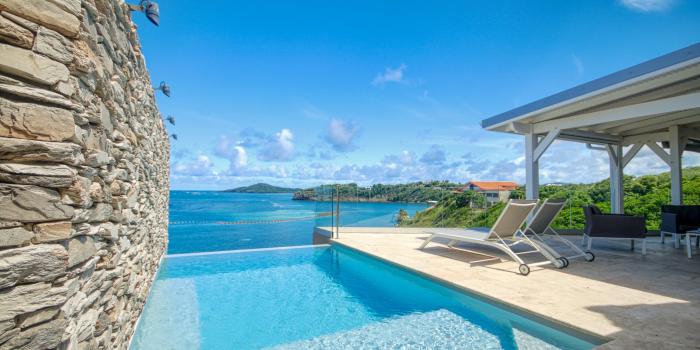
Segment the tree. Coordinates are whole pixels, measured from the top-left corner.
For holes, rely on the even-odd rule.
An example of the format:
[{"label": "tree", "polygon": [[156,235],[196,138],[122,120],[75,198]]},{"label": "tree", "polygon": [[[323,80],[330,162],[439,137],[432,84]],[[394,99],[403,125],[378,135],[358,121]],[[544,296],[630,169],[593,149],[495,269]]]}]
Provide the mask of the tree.
[{"label": "tree", "polygon": [[396,219],[396,223],[399,225],[403,224],[409,221],[410,218],[406,210],[402,209],[400,209],[397,215]]}]

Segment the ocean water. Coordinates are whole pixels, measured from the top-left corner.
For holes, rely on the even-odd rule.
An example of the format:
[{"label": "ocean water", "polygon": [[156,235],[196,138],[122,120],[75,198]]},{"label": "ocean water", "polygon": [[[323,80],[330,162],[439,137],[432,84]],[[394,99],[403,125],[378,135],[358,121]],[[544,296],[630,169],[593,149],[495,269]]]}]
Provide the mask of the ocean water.
[{"label": "ocean water", "polygon": [[[315,218],[318,214],[331,211],[331,202],[294,201],[291,194],[248,194],[208,191],[171,191],[170,198],[169,254],[290,246],[311,244],[314,225],[331,226],[331,217]],[[358,226],[391,227],[400,208],[412,215],[417,211],[427,208],[425,204],[405,203],[368,203],[342,202],[341,207],[341,226]]]},{"label": "ocean water", "polygon": [[592,349],[597,343],[548,326],[533,319],[507,310],[355,251],[334,245],[321,247],[170,257],[165,260],[155,281],[131,346],[131,350],[162,349],[477,349]]}]

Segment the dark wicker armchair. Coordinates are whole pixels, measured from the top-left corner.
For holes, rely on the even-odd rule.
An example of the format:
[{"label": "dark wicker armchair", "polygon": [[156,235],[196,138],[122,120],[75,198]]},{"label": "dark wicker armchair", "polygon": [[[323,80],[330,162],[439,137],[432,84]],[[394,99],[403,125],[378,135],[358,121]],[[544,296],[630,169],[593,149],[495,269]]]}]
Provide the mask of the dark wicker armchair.
[{"label": "dark wicker armchair", "polygon": [[642,239],[642,254],[646,254],[646,225],[644,217],[626,215],[622,214],[603,214],[600,209],[593,205],[583,207],[586,222],[584,230],[583,243],[588,239],[588,251],[591,247],[593,238],[620,239],[631,239],[632,249],[634,249],[634,239]]},{"label": "dark wicker armchair", "polygon": [[[663,205],[661,209],[661,223],[660,232],[662,243],[664,243],[665,235],[672,235],[675,247],[679,247],[680,236],[684,235],[688,231],[700,229],[700,205]],[[696,241],[696,246],[700,240],[700,236]]]}]

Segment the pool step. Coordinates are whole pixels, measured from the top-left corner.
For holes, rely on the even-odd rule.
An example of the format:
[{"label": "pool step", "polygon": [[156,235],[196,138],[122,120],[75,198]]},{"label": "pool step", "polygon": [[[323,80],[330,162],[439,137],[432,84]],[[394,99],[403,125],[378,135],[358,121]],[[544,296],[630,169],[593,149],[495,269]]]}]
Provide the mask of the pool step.
[{"label": "pool step", "polygon": [[478,326],[447,310],[437,310],[432,312],[416,313],[385,320],[348,331],[340,332],[280,345],[269,348],[277,350],[320,349],[495,349],[512,348],[516,343],[518,349],[558,349],[556,347],[517,329],[511,334],[503,334],[502,339]]}]

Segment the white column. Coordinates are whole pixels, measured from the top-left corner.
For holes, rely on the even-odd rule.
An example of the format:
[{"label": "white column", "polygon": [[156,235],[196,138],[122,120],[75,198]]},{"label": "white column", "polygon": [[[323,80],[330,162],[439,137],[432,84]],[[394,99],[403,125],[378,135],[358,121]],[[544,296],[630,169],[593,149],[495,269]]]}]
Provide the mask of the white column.
[{"label": "white column", "polygon": [[611,212],[614,213],[620,214],[624,213],[624,198],[623,175],[624,160],[623,159],[623,150],[622,145],[607,145],[610,164],[610,180],[611,202]]},{"label": "white column", "polygon": [[539,199],[539,170],[538,161],[535,156],[535,151],[538,145],[538,136],[531,132],[525,135],[525,146],[526,178],[526,199]]},{"label": "white column", "polygon": [[678,125],[669,127],[670,159],[669,159],[671,183],[671,204],[676,205],[680,205],[683,203],[682,184],[682,156],[684,145],[681,139],[679,127]]}]

